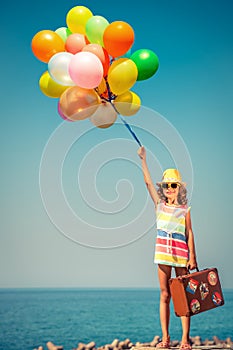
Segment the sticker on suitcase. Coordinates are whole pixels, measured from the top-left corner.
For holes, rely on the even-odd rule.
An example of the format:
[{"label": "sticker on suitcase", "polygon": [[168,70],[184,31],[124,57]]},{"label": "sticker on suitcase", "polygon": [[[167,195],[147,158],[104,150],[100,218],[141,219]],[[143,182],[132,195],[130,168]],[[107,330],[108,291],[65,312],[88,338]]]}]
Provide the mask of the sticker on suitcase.
[{"label": "sticker on suitcase", "polygon": [[201,299],[204,300],[206,300],[204,299],[208,296],[209,292],[209,288],[207,283],[205,283],[201,282],[199,289],[200,291]]},{"label": "sticker on suitcase", "polygon": [[199,312],[200,310],[200,303],[197,299],[193,299],[190,304],[190,307],[193,314],[195,314]]},{"label": "sticker on suitcase", "polygon": [[186,288],[186,291],[192,294],[195,294],[197,288],[199,283],[197,280],[190,278],[190,279]]},{"label": "sticker on suitcase", "polygon": [[214,292],[212,296],[212,300],[215,305],[218,306],[222,305],[223,301],[223,300],[219,292]]},{"label": "sticker on suitcase", "polygon": [[218,277],[216,273],[217,272],[211,271],[208,273],[208,281],[210,284],[210,285],[214,286],[216,285],[218,281]]}]

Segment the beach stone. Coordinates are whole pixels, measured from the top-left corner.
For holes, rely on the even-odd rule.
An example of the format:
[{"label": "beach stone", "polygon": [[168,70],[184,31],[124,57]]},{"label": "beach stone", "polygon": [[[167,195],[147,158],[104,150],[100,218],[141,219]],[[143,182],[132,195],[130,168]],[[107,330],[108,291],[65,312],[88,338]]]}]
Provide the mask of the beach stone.
[{"label": "beach stone", "polygon": [[220,339],[216,336],[213,336],[213,340],[215,345],[217,345],[221,344],[221,343]]},{"label": "beach stone", "polygon": [[63,346],[59,346],[55,345],[51,342],[49,342],[51,341],[47,342],[46,347],[47,345],[48,350],[63,350]]},{"label": "beach stone", "polygon": [[145,346],[141,343],[140,342],[136,342],[135,347],[142,347]]},{"label": "beach stone", "polygon": [[91,342],[87,344],[86,344],[85,348],[89,350],[91,350],[95,348],[96,344],[93,340],[92,342]]},{"label": "beach stone", "polygon": [[201,346],[202,343],[201,338],[200,336],[194,336],[196,337],[192,338],[193,345],[196,346]]},{"label": "beach stone", "polygon": [[144,346],[144,343],[143,346],[137,347],[136,346],[131,349],[132,350],[132,349],[136,350],[140,349],[141,350],[154,350],[157,348],[155,347],[151,347],[151,345],[147,346]]},{"label": "beach stone", "polygon": [[43,350],[43,347],[41,346],[39,346],[38,350]]},{"label": "beach stone", "polygon": [[203,343],[203,345],[207,346],[211,346],[215,345],[215,344],[214,340],[212,340],[206,339]]},{"label": "beach stone", "polygon": [[159,343],[160,337],[161,336],[156,335],[153,339],[150,344],[153,348],[154,347]]},{"label": "beach stone", "polygon": [[83,343],[82,342],[78,343],[78,345],[77,350],[84,350],[86,347],[87,346]]},{"label": "beach stone", "polygon": [[119,339],[114,339],[111,344],[112,348],[116,348],[115,347],[117,348],[119,345],[119,341],[120,343]]},{"label": "beach stone", "polygon": [[171,344],[172,347],[176,347],[181,343],[177,340],[173,340],[172,339]]},{"label": "beach stone", "polygon": [[128,347],[130,343],[130,339],[126,338],[128,339],[126,339],[123,341],[119,342],[118,348],[119,347],[122,349],[126,349],[130,348]]},{"label": "beach stone", "polygon": [[112,350],[113,348],[111,344],[107,344],[104,346],[104,350]]}]

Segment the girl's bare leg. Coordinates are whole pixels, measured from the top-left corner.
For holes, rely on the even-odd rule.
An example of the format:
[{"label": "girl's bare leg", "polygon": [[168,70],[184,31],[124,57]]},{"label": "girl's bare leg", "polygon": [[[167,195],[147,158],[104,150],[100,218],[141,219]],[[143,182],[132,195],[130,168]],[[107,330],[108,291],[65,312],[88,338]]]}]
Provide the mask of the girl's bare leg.
[{"label": "girl's bare leg", "polygon": [[170,300],[171,296],[170,293],[169,284],[168,282],[171,276],[171,272],[172,266],[162,265],[158,264],[158,274],[160,286],[160,318],[162,333],[162,341],[165,342],[170,341],[169,332],[170,310]]},{"label": "girl's bare leg", "polygon": [[[190,317],[183,316],[181,317],[182,329],[182,335],[181,344],[188,344],[190,341]],[[177,267],[176,269],[175,267],[176,275],[177,276],[179,276],[187,274],[187,269],[184,267]]]}]

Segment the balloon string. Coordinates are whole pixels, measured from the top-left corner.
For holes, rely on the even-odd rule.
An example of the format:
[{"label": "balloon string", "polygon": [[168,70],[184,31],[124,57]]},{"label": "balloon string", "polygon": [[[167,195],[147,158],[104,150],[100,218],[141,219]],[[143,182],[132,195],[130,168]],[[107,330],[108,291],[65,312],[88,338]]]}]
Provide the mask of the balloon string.
[{"label": "balloon string", "polygon": [[109,102],[112,103],[112,100],[114,100],[115,96],[113,96],[112,92],[111,92],[109,84],[107,80],[107,78],[105,78],[106,85],[107,89],[108,97]]},{"label": "balloon string", "polygon": [[116,106],[111,102],[113,101],[115,96],[113,95],[112,95],[109,84],[108,83],[107,79],[105,79],[107,88],[108,96],[108,100],[119,116],[121,120],[129,131],[140,147],[142,146],[141,142],[140,141],[135,133],[130,126],[126,121],[119,113],[117,110]]},{"label": "balloon string", "polygon": [[129,131],[140,147],[142,146],[141,142],[140,141],[135,133],[130,126],[120,114],[119,116],[120,118],[126,127]]}]

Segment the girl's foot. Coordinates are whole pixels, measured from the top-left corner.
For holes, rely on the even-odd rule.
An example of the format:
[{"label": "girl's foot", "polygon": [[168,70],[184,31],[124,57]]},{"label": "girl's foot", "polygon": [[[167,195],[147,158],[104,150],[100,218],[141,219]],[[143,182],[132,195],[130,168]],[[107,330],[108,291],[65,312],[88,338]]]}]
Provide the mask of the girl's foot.
[{"label": "girl's foot", "polygon": [[169,349],[170,347],[170,337],[169,337],[164,341],[159,342],[156,346],[156,349]]}]

